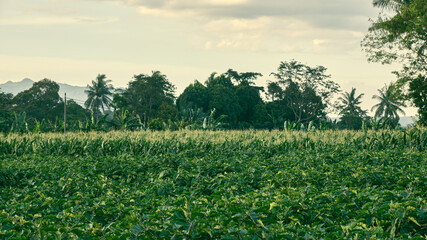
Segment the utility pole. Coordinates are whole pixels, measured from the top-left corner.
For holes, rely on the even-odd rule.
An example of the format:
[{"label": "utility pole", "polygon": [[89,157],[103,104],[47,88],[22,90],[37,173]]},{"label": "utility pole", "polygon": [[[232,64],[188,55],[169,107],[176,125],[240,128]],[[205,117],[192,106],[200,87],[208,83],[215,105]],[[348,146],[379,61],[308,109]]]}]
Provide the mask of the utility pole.
[{"label": "utility pole", "polygon": [[64,93],[64,135],[66,132],[66,103],[67,105],[66,93]]}]

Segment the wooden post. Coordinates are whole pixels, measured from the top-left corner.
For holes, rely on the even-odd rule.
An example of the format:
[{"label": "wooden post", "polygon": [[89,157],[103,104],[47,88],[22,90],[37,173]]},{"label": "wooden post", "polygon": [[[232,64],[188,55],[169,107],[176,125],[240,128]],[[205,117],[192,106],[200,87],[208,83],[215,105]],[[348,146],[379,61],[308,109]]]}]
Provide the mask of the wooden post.
[{"label": "wooden post", "polygon": [[64,135],[66,132],[66,103],[67,105],[66,93],[64,93]]}]

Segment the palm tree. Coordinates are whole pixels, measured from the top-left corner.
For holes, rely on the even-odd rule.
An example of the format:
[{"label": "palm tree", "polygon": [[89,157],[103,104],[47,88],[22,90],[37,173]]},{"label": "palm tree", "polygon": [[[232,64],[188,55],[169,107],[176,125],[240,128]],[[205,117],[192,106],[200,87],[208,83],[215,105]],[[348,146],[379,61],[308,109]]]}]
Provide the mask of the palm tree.
[{"label": "palm tree", "polygon": [[87,84],[88,90],[85,90],[85,92],[88,96],[88,98],[85,102],[85,106],[87,109],[91,109],[96,116],[100,114],[100,109],[102,109],[103,114],[107,108],[108,109],[111,102],[112,91],[114,90],[113,86],[110,84],[111,80],[106,80],[105,74],[98,74],[95,80],[92,81],[92,86],[88,85]]},{"label": "palm tree", "polygon": [[360,93],[357,97],[356,94],[356,89],[352,88],[350,92],[345,92],[337,99],[341,102],[338,108],[340,111],[340,115],[341,115],[339,124],[344,127],[348,129],[354,129],[356,130],[361,128],[362,126],[363,119],[366,115],[367,110],[362,110],[360,106],[361,102],[361,98],[365,95]]},{"label": "palm tree", "polygon": [[337,99],[341,101],[340,107],[339,105],[340,113],[343,116],[353,116],[362,117],[366,114],[367,110],[362,110],[360,106],[361,102],[361,98],[365,95],[363,93],[356,96],[355,91],[357,90],[353,87],[350,92],[346,92],[340,95],[342,96]]},{"label": "palm tree", "polygon": [[373,0],[373,3],[374,7],[377,7],[385,9],[395,10],[399,10],[402,6],[410,4],[410,1],[412,0]]},{"label": "palm tree", "polygon": [[396,88],[394,84],[389,85],[385,85],[382,89],[378,89],[379,95],[374,95],[372,99],[378,99],[380,102],[372,107],[371,111],[376,109],[375,113],[375,117],[379,117],[393,119],[399,119],[398,113],[406,114],[401,107],[407,107],[403,102],[399,100],[399,95]]}]

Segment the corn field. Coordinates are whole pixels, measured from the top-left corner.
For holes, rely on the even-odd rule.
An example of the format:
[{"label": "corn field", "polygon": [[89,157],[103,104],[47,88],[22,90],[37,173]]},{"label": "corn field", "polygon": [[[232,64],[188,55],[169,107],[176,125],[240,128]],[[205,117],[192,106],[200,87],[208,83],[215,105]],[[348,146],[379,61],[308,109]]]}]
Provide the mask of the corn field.
[{"label": "corn field", "polygon": [[95,132],[62,134],[56,133],[17,134],[0,135],[0,239],[405,239],[410,238],[427,239],[427,130],[422,128],[412,128],[407,130],[351,131],[316,130],[308,131],[250,131],[188,131]]}]

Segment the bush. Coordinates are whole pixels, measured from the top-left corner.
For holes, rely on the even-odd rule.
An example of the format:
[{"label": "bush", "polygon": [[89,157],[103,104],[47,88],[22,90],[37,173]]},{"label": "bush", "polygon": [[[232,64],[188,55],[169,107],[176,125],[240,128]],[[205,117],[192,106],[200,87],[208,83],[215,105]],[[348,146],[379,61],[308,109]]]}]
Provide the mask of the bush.
[{"label": "bush", "polygon": [[164,130],[165,128],[164,123],[161,119],[157,118],[155,118],[151,120],[150,121],[148,124],[148,128],[152,130]]}]

